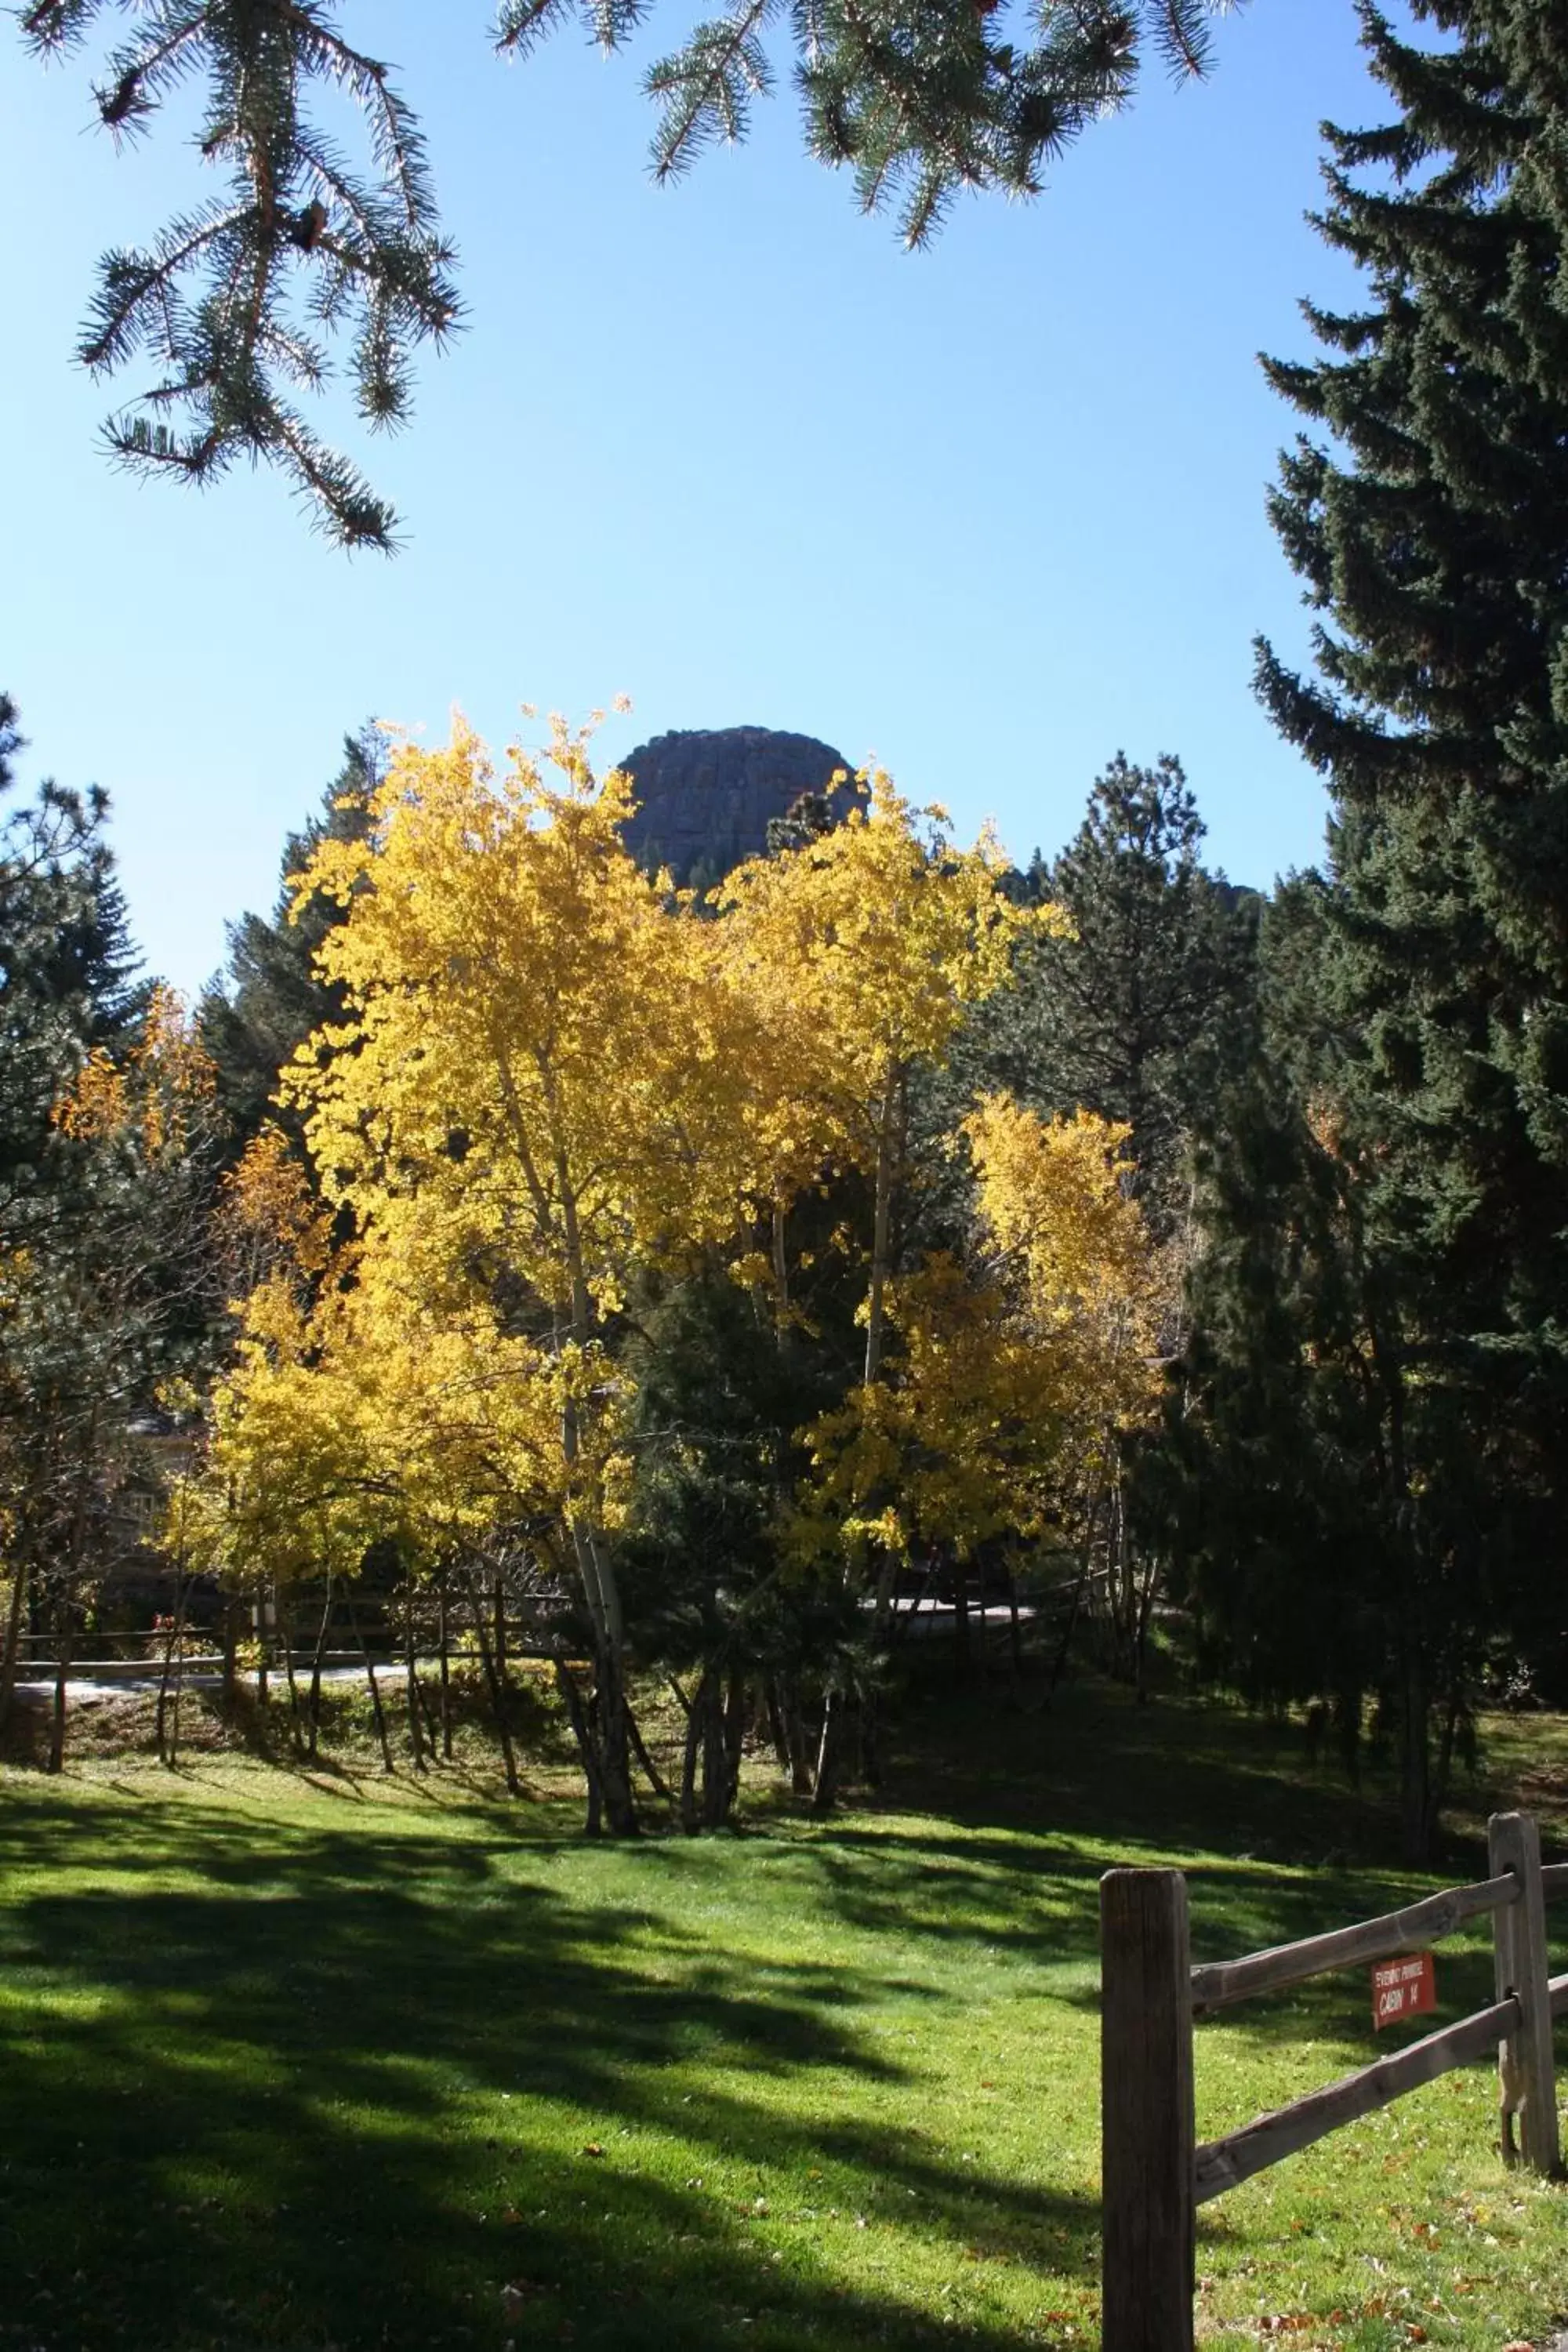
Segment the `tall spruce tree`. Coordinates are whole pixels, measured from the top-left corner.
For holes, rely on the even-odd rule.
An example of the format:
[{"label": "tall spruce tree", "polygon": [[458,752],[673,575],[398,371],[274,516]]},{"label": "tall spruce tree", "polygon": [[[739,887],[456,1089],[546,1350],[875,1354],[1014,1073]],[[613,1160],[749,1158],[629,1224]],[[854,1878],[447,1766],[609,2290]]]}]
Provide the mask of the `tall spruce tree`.
[{"label": "tall spruce tree", "polygon": [[[1536,0],[1414,0],[1451,45],[1434,51],[1397,37],[1377,7],[1362,10],[1368,58],[1399,112],[1371,131],[1331,131],[1323,236],[1363,272],[1367,304],[1349,316],[1308,309],[1323,356],[1268,365],[1272,383],[1319,429],[1284,458],[1272,516],[1321,622],[1310,678],[1260,647],[1259,686],[1278,725],[1326,775],[1332,801],[1329,868],[1309,925],[1289,921],[1269,950],[1277,977],[1270,1044],[1293,1077],[1297,1171],[1306,1150],[1338,1193],[1336,1237],[1309,1232],[1290,1171],[1217,1186],[1215,1290],[1245,1255],[1244,1219],[1290,1271],[1289,1328],[1311,1409],[1270,1416],[1246,1370],[1257,1339],[1236,1283],[1208,1300],[1196,1422],[1243,1492],[1197,1548],[1198,1584],[1229,1598],[1218,1613],[1266,1643],[1262,1612],[1235,1597],[1276,1572],[1245,1535],[1247,1507],[1302,1480],[1303,1446],[1331,1442],[1358,1507],[1336,1531],[1305,1511],[1286,1538],[1289,1572],[1327,1598],[1343,1580],[1334,1547],[1356,1534],[1374,1679],[1400,1730],[1408,1851],[1430,1844],[1449,1732],[1486,1658],[1510,1644],[1542,1646],[1557,1624],[1568,1431],[1568,22]],[[1289,1613],[1279,1617],[1271,1674],[1289,1681]],[[1330,1411],[1330,1391],[1359,1400],[1349,1422]]]},{"label": "tall spruce tree", "polygon": [[[97,788],[82,794],[47,780],[0,824],[0,1579],[8,1587],[0,1631],[0,1722],[15,1679],[20,1634],[43,1585],[76,1595],[116,1483],[108,1465],[125,1456],[127,1411],[147,1361],[128,1299],[162,1307],[167,1286],[145,1196],[130,1202],[122,1158],[62,1126],[58,1109],[93,1055],[118,1059],[135,1040],[153,1001],[135,977],[137,961],[105,831],[109,803]],[[0,792],[15,789],[13,761],[22,746],[15,704],[0,694]]]},{"label": "tall spruce tree", "polygon": [[[125,908],[105,835],[109,801],[96,786],[84,794],[46,779],[31,801],[0,816],[0,1248],[27,1246],[38,1219],[47,1215],[53,1180],[51,1108],[62,1088],[91,1050],[113,1047],[128,1034],[144,1003],[145,992],[134,981],[137,958],[129,939]],[[23,746],[16,704],[0,692],[0,797],[16,790],[15,758]]]},{"label": "tall spruce tree", "polygon": [[1179,760],[1165,754],[1151,768],[1135,766],[1120,751],[1093,786],[1079,833],[1051,864],[1037,859],[1027,879],[1032,893],[1060,907],[1069,926],[1058,935],[1031,938],[1022,953],[1017,985],[978,1010],[961,1071],[964,1078],[1004,1084],[1021,1099],[1053,1112],[1084,1108],[1130,1126],[1136,1181],[1157,1227],[1173,1215],[1184,1138],[1224,1068],[1246,1058],[1250,1034],[1257,897],[1205,870],[1200,856],[1205,829]]},{"label": "tall spruce tree", "polygon": [[384,772],[384,753],[381,737],[369,726],[343,740],[343,765],[322,796],[321,812],[287,840],[281,860],[279,894],[270,919],[250,912],[229,927],[226,972],[205,991],[198,1013],[202,1039],[216,1067],[218,1097],[228,1122],[230,1149],[237,1157],[267,1119],[276,1118],[294,1131],[298,1124],[274,1103],[280,1070],[314,1029],[342,1017],[340,992],[315,975],[314,955],[329,929],[342,919],[343,909],[317,893],[296,910],[290,877],[301,872],[321,840],[362,838],[369,821],[369,803]]}]

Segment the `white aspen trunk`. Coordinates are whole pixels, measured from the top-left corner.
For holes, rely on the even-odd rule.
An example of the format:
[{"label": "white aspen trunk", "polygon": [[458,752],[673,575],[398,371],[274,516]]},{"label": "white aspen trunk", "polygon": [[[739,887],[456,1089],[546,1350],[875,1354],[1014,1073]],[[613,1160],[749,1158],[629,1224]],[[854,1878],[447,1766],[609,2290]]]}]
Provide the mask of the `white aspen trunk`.
[{"label": "white aspen trunk", "polygon": [[873,1246],[868,1307],[868,1327],[863,1378],[867,1387],[879,1377],[883,1346],[885,1286],[889,1262],[893,1163],[890,1129],[894,1113],[895,1078],[889,1076],[879,1121],[874,1197]]}]

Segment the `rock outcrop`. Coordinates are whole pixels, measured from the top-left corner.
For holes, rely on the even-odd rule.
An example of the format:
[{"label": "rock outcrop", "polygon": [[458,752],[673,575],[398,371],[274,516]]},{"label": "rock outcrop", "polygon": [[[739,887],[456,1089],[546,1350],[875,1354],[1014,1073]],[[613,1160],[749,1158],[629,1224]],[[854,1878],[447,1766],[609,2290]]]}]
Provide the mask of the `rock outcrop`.
[{"label": "rock outcrop", "polygon": [[767,849],[769,820],[782,818],[803,793],[826,792],[834,772],[850,765],[832,746],[801,734],[751,725],[723,729],[672,731],[652,739],[619,763],[633,779],[638,806],[625,834],[628,846],[642,864],[668,866],[679,882],[688,882],[699,867],[716,879],[743,859]]}]

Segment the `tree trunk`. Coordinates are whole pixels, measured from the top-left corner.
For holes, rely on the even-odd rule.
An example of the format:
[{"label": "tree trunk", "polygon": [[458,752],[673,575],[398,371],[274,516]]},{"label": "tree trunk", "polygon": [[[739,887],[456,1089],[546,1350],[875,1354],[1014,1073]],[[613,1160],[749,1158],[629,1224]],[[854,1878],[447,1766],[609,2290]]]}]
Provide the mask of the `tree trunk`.
[{"label": "tree trunk", "polygon": [[628,1727],[634,1752],[654,1792],[666,1803],[674,1803],[672,1793],[648,1752],[634,1712],[628,1709]]},{"label": "tree trunk", "polygon": [[181,1639],[175,1654],[174,1675],[172,1707],[169,1761],[171,1769],[176,1764],[180,1737],[184,1669],[184,1619],[182,1614]]},{"label": "tree trunk", "polygon": [[449,1634],[449,1613],[447,1583],[444,1576],[437,1589],[439,1668],[439,1720],[441,1749],[444,1762],[453,1761],[453,1740],[450,1694]]},{"label": "tree trunk", "polygon": [[1152,1557],[1142,1575],[1139,1590],[1132,1661],[1134,1693],[1139,1705],[1148,1704],[1147,1674],[1148,1636],[1153,1604],[1159,1591],[1163,1570],[1159,1557]]},{"label": "tree trunk", "polygon": [[426,1759],[433,1762],[438,1755],[440,1729],[438,1704],[432,1696],[424,1679],[416,1675],[415,1687],[424,1729]]},{"label": "tree trunk", "polygon": [[834,1806],[842,1765],[845,1701],[842,1693],[830,1689],[825,1696],[823,1722],[812,1793],[812,1811],[825,1816]]},{"label": "tree trunk", "polygon": [[73,1643],[75,1611],[69,1598],[62,1598],[57,1612],[56,1625],[57,1655],[50,1743],[47,1769],[52,1776],[63,1771],[67,1710],[67,1691]]},{"label": "tree trunk", "polygon": [[386,1723],[377,1679],[366,1640],[359,1622],[357,1612],[352,1601],[347,1604],[351,1631],[362,1654],[367,1678],[384,1772],[390,1774],[395,1769]]},{"label": "tree trunk", "polygon": [[771,1675],[764,1678],[763,1688],[769,1734],[773,1748],[777,1766],[781,1773],[788,1773],[792,1761],[781,1703],[778,1678]]},{"label": "tree trunk", "polygon": [[226,1713],[232,1712],[237,1696],[237,1601],[233,1594],[226,1594],[222,1631],[222,1698]]},{"label": "tree trunk", "polygon": [[809,1798],[813,1792],[813,1773],[808,1744],[803,1721],[798,1686],[793,1678],[780,1677],[778,1701],[787,1753],[793,1795]]},{"label": "tree trunk", "polygon": [[63,1769],[68,1679],[75,1633],[77,1580],[86,1548],[90,1467],[95,1457],[100,1407],[95,1401],[89,1421],[89,1443],[80,1465],[67,1559],[66,1580],[58,1609],[57,1664],[48,1771],[56,1775]]},{"label": "tree trunk", "polygon": [[290,1739],[296,1757],[302,1759],[307,1753],[294,1661],[291,1599],[289,1604],[279,1610],[279,1623],[281,1635],[285,1673],[289,1696]]},{"label": "tree trunk", "polygon": [[599,1738],[599,1769],[605,1823],[612,1836],[637,1835],[639,1827],[630,1774],[629,1699],[626,1685],[624,1649],[619,1637],[603,1643],[595,1662]]},{"label": "tree trunk", "polygon": [[587,1811],[584,1825],[584,1834],[595,1839],[603,1832],[603,1808],[597,1745],[594,1727],[566,1661],[557,1658],[555,1662],[556,1678],[580,1751],[587,1787]]},{"label": "tree trunk", "polygon": [[506,1783],[509,1793],[515,1797],[523,1794],[508,1717],[507,1689],[497,1670],[485,1621],[485,1606],[477,1578],[469,1575],[466,1582],[483,1667],[503,1755]]},{"label": "tree trunk", "polygon": [[[595,1722],[587,1727],[597,1767],[596,1785],[589,1790],[590,1822],[603,1822],[613,1835],[635,1834],[638,1827],[631,1779],[624,1616],[613,1561],[602,1551],[592,1522],[579,1511],[571,1516],[568,1528],[595,1637]],[[588,1347],[595,1338],[595,1319],[584,1268],[575,1193],[563,1142],[558,1132],[553,1155],[571,1291],[571,1333],[576,1345]],[[577,1463],[580,1448],[577,1403],[569,1396],[563,1406],[561,1423],[563,1454],[568,1466]],[[547,1070],[542,1073],[553,1117],[553,1077]]]},{"label": "tree trunk", "polygon": [[28,1562],[21,1559],[15,1569],[7,1614],[3,1654],[0,1658],[0,1731],[4,1730],[9,1717],[17,1672],[21,1640],[30,1580]]},{"label": "tree trunk", "polygon": [[321,1715],[321,1688],[324,1652],[328,1636],[332,1602],[332,1576],[329,1570],[321,1617],[313,1651],[308,1709],[308,1754],[311,1761],[318,1759]]},{"label": "tree trunk", "polygon": [[721,1675],[717,1668],[710,1665],[704,1669],[697,1701],[702,1718],[701,1760],[702,1766],[702,1822],[705,1829],[721,1826],[725,1816],[728,1773],[726,1727]]},{"label": "tree trunk", "polygon": [[413,1585],[406,1588],[405,1641],[407,1710],[411,1742],[416,1771],[423,1775],[426,1769],[417,1679],[416,1649]]},{"label": "tree trunk", "polygon": [[679,1808],[680,1827],[687,1835],[695,1835],[700,1826],[696,1793],[699,1759],[706,1715],[702,1685],[700,1682],[697,1694],[688,1705]]},{"label": "tree trunk", "polygon": [[748,1682],[742,1668],[731,1667],[724,1717],[724,1758],[725,1761],[724,1802],[721,1820],[728,1821],[738,1799],[750,1698]]},{"label": "tree trunk", "polygon": [[[187,1590],[182,1569],[176,1567],[175,1605],[163,1658],[156,1716],[156,1746],[160,1763],[172,1769],[176,1762],[178,1730],[178,1705],[176,1675],[176,1660],[183,1668],[183,1641]],[[174,1732],[172,1738],[168,1731],[172,1689],[175,1694],[174,1700]]]}]

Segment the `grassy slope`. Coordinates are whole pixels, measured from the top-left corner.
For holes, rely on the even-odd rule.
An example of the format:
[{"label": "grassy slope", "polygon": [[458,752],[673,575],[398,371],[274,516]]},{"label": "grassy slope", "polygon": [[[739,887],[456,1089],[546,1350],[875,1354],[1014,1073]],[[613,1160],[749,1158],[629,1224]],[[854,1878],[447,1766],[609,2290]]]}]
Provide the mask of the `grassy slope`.
[{"label": "grassy slope", "polygon": [[[1418,1885],[1376,1863],[1386,1824],[1304,1769],[1287,1734],[1245,1719],[1081,1689],[1048,1719],[940,1701],[921,1716],[878,1810],[822,1828],[762,1811],[743,1836],[592,1848],[572,1839],[575,1808],[499,1805],[469,1782],[293,1776],[252,1760],[204,1758],[175,1780],[139,1762],[95,1760],[61,1784],[16,1771],[0,1778],[0,2336],[34,2347],[583,2347],[1076,2345],[1097,2342],[1097,2034],[1094,1878],[1109,1860],[1174,1857],[1191,1865],[1198,1953],[1215,1957],[1385,1907]],[[1568,2296],[1568,2194],[1505,2175],[1494,2156],[1489,2072],[1453,2075],[1203,2211],[1201,2326],[1213,2345],[1256,2341],[1260,2319],[1300,2346],[1501,2345],[1544,2331]],[[1200,2029],[1200,2131],[1222,2129],[1372,2055],[1364,1971]],[[1541,1724],[1505,1727],[1495,1744],[1499,1783],[1551,1805],[1561,1734]],[[1438,1991],[1450,2015],[1489,1997],[1484,1938],[1443,1947]]]}]

